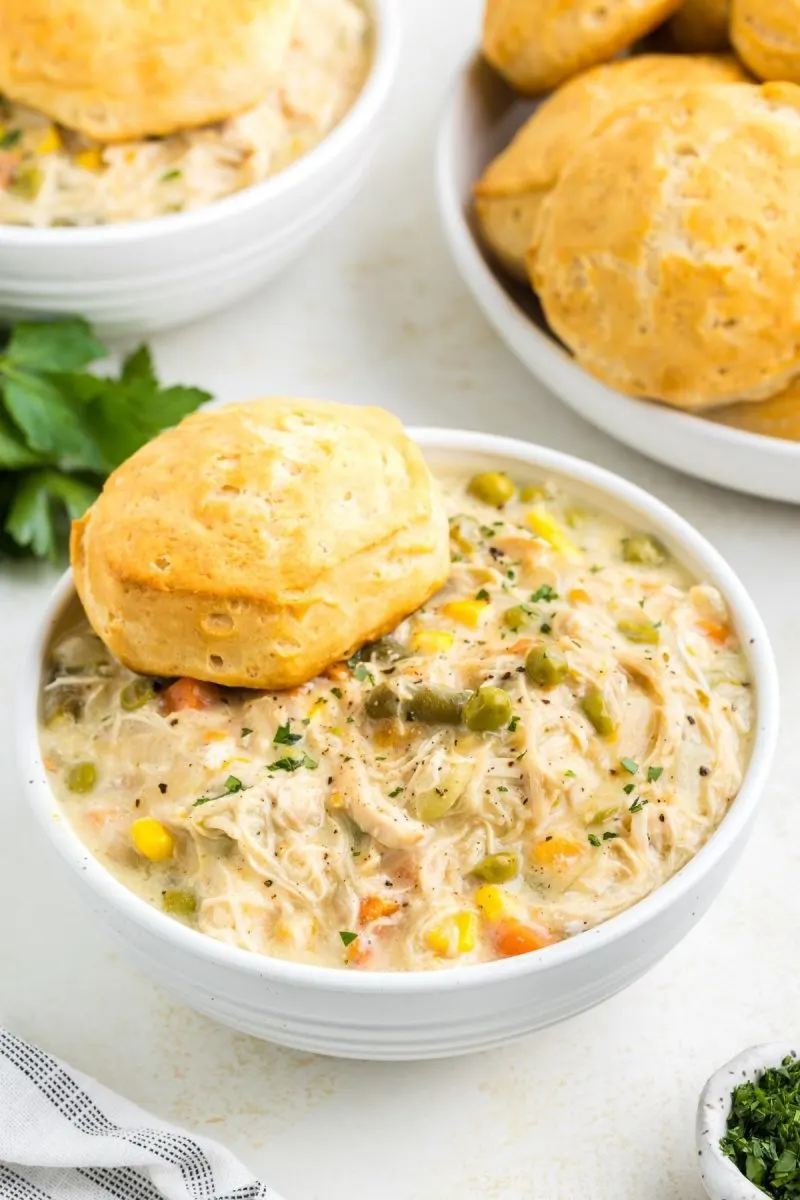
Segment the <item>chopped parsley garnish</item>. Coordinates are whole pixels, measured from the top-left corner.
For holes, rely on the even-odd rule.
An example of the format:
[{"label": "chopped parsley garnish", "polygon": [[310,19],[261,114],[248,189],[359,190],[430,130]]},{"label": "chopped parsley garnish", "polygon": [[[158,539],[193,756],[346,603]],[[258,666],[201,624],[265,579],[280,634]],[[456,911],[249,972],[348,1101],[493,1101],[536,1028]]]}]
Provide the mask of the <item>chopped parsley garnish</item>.
[{"label": "chopped parsley garnish", "polygon": [[600,839],[595,833],[590,833],[588,836],[588,840],[591,845],[595,847],[600,847],[601,843]]},{"label": "chopped parsley garnish", "polygon": [[283,771],[292,772],[304,767],[310,769],[316,769],[318,764],[304,752],[301,758],[295,758],[287,756],[277,760],[269,765],[267,769],[270,771]]},{"label": "chopped parsley garnish", "polygon": [[639,796],[637,796],[634,802],[629,806],[629,812],[633,814],[640,812],[649,801]]},{"label": "chopped parsley garnish", "polygon": [[253,730],[248,727],[243,727],[240,731],[240,737],[243,738],[248,736],[248,735],[252,734]]},{"label": "chopped parsley garnish", "polygon": [[273,739],[273,744],[284,745],[293,745],[301,740],[302,734],[292,733],[290,728],[291,722],[291,718],[283,725],[279,726]]},{"label": "chopped parsley garnish", "polygon": [[552,630],[552,625],[546,622],[540,626],[540,632],[544,634],[549,634]]},{"label": "chopped parsley garnish", "polygon": [[620,833],[611,831],[607,831],[603,833],[603,841],[606,841],[618,838],[620,837]]},{"label": "chopped parsley garnish", "polygon": [[549,602],[558,599],[558,593],[548,584],[544,584],[539,587],[536,592],[532,593],[530,598],[533,603],[544,601]]},{"label": "chopped parsley garnish", "polygon": [[167,171],[162,174],[160,178],[160,182],[168,182],[180,178],[182,174],[181,170],[176,168]]},{"label": "chopped parsley garnish", "polygon": [[569,769],[564,772],[564,778],[577,778],[576,774],[573,770]]},{"label": "chopped parsley garnish", "polygon": [[620,764],[626,772],[633,775],[637,773],[639,769],[639,765],[633,760],[629,758],[621,758]]},{"label": "chopped parsley garnish", "polygon": [[345,947],[349,946],[353,942],[358,938],[358,933],[344,930],[340,931],[339,935]]},{"label": "chopped parsley garnish", "polygon": [[659,766],[649,766],[647,773],[647,782],[655,782],[660,778],[663,773],[663,767]]},{"label": "chopped parsley garnish", "polygon": [[521,719],[519,715],[514,715],[511,719],[507,728],[509,732],[514,733],[519,725]]},{"label": "chopped parsley garnish", "polygon": [[475,599],[479,601],[489,601],[490,597],[489,592],[485,588],[481,588],[476,594]]},{"label": "chopped parsley garnish", "polygon": [[14,128],[5,132],[0,138],[0,149],[9,149],[15,146],[20,140],[22,136],[22,130],[18,128]]},{"label": "chopped parsley garnish", "polygon": [[490,527],[491,526],[481,525],[479,528],[482,535],[487,538],[491,538],[496,536],[496,530]]},{"label": "chopped parsley garnish", "polygon": [[374,677],[363,663],[358,663],[354,668],[353,673],[356,680],[360,682],[368,681],[372,685],[374,685]]},{"label": "chopped parsley garnish", "polygon": [[743,1082],[734,1089],[726,1133],[720,1141],[720,1149],[749,1181],[777,1200],[793,1200],[800,1195],[800,1062],[793,1054],[784,1058],[780,1066],[768,1068],[756,1080]]},{"label": "chopped parsley garnish", "polygon": [[199,798],[193,803],[192,807],[200,806],[212,801],[222,798],[226,795],[237,793],[249,789],[236,777],[231,775],[225,780],[224,787],[224,791],[216,796],[204,796]]},{"label": "chopped parsley garnish", "polygon": [[629,783],[624,786],[623,790],[625,794],[630,795],[634,791],[635,787],[635,783]]},{"label": "chopped parsley garnish", "polygon": [[330,689],[332,694],[338,699],[342,698],[343,694],[342,690],[338,687],[335,686]]},{"label": "chopped parsley garnish", "polygon": [[395,798],[402,793],[404,789],[402,786],[398,786],[390,792],[388,794],[390,798]]}]

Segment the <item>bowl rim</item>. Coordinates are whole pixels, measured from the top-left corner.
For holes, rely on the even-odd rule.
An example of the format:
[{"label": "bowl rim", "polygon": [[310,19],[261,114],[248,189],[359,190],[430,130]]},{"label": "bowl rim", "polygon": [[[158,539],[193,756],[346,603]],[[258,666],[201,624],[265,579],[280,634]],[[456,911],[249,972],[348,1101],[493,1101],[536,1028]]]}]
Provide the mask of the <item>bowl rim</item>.
[{"label": "bowl rim", "polygon": [[435,971],[357,973],[263,956],[216,940],[171,919],[129,890],[91,855],[65,817],[47,780],[38,740],[39,673],[53,623],[74,589],[70,570],[61,577],[38,623],[23,675],[16,734],[18,756],[33,813],[63,858],[109,909],[115,909],[141,930],[205,962],[269,982],[296,985],[320,991],[360,994],[430,994],[493,986],[505,980],[536,975],[578,960],[642,928],[691,890],[723,859],[749,825],[767,780],[777,742],[779,718],[778,671],[766,629],[744,585],[719,552],[681,516],[651,494],[610,471],[567,454],[529,442],[475,431],[412,427],[406,432],[426,451],[509,460],[602,492],[611,501],[625,506],[651,521],[655,530],[703,567],[720,589],[734,617],[753,682],[756,705],[755,734],[750,758],[739,792],[723,820],[700,851],[678,873],[645,898],[604,923],[532,955]]},{"label": "bowl rim", "polygon": [[753,450],[754,446],[794,463],[800,461],[800,443],[710,422],[700,414],[667,406],[648,399],[627,396],[595,379],[558,342],[536,326],[505,290],[482,252],[465,213],[463,199],[459,191],[453,159],[460,100],[470,85],[470,76],[484,61],[480,51],[469,54],[457,70],[448,90],[440,118],[435,147],[435,183],[440,219],[449,248],[463,278],[484,313],[495,327],[508,329],[515,345],[524,339],[536,340],[543,350],[631,409],[639,410],[646,404],[664,426],[685,437],[691,437],[695,429],[712,425],[715,440],[723,449],[725,445]]},{"label": "bowl rim", "polygon": [[304,184],[316,174],[323,171],[338,155],[357,142],[384,106],[398,71],[401,46],[401,21],[398,0],[360,0],[367,9],[373,35],[373,54],[368,75],[353,104],[338,123],[316,146],[273,176],[189,211],[96,226],[61,228],[39,228],[0,224],[0,250],[6,247],[37,249],[109,247],[200,231],[228,218],[234,220]]},{"label": "bowl rim", "polygon": [[742,1082],[753,1081],[768,1068],[779,1066],[786,1055],[800,1055],[800,1037],[794,1041],[777,1041],[755,1045],[745,1049],[718,1069],[707,1081],[700,1096],[697,1108],[695,1138],[701,1179],[708,1194],[716,1200],[763,1200],[765,1193],[746,1178],[732,1160],[722,1153],[719,1142],[726,1130],[733,1090]]}]

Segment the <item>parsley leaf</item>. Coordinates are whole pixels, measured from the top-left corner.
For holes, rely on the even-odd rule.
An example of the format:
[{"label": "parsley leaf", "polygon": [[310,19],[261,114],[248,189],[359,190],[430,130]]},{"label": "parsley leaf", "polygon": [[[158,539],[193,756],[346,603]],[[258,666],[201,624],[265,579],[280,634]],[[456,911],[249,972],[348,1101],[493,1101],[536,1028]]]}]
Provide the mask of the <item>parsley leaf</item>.
[{"label": "parsley leaf", "polygon": [[358,935],[357,933],[350,931],[342,930],[339,935],[344,946],[348,946],[357,939]]},{"label": "parsley leaf", "polygon": [[588,836],[588,840],[591,845],[595,847],[598,847],[602,844],[599,838],[596,834],[590,833]]},{"label": "parsley leaf", "polygon": [[639,769],[639,765],[633,760],[629,758],[621,758],[620,764],[626,772],[633,775],[637,773]]},{"label": "parsley leaf", "polygon": [[485,588],[481,588],[476,594],[475,599],[479,601],[489,601],[490,597],[489,592]]},{"label": "parsley leaf", "polygon": [[224,786],[224,791],[216,796],[204,796],[197,799],[191,807],[197,807],[218,799],[222,799],[225,795],[234,794],[245,790],[249,790],[247,786],[243,784],[241,780],[231,774],[226,780]]},{"label": "parsley leaf", "polygon": [[6,150],[15,147],[22,137],[22,130],[19,128],[14,128],[4,133],[0,138],[0,149]]},{"label": "parsley leaf", "polygon": [[363,663],[359,663],[354,666],[353,673],[354,677],[357,681],[362,682],[369,681],[369,683],[374,685],[374,677]]},{"label": "parsley leaf", "polygon": [[634,791],[635,787],[635,783],[627,783],[623,788],[624,794],[630,795]]},{"label": "parsley leaf", "polygon": [[332,694],[338,699],[341,699],[343,695],[342,689],[336,686],[335,686],[330,689]]},{"label": "parsley leaf", "polygon": [[663,767],[659,766],[649,766],[647,773],[647,782],[655,782],[660,778],[663,773]]},{"label": "parsley leaf", "polygon": [[639,796],[637,796],[634,802],[629,806],[629,812],[633,814],[640,812],[649,801]]},{"label": "parsley leaf", "polygon": [[291,718],[283,725],[279,726],[273,739],[273,744],[286,745],[292,745],[301,740],[302,734],[292,733],[290,729]]},{"label": "parsley leaf", "polygon": [[253,730],[248,727],[243,727],[240,732],[240,737],[243,738],[251,734],[252,734]]},{"label": "parsley leaf", "polygon": [[303,767],[310,769],[316,769],[318,764],[304,752],[301,758],[294,758],[290,756],[283,757],[268,765],[267,769],[270,771],[282,771],[293,772]]},{"label": "parsley leaf", "polygon": [[389,798],[395,798],[404,791],[403,786],[399,786],[388,793]]},{"label": "parsley leaf", "polygon": [[548,584],[543,584],[530,596],[531,602],[536,603],[542,601],[548,602],[558,599],[558,593]]},{"label": "parsley leaf", "polygon": [[512,733],[516,732],[518,726],[520,722],[521,718],[519,715],[513,715],[507,727],[508,731]]},{"label": "parsley leaf", "polygon": [[159,386],[148,347],[142,346],[126,359],[118,377],[92,375],[84,369],[107,353],[84,319],[74,317],[48,322],[20,322],[5,336],[0,354],[0,552],[17,555],[23,553],[55,559],[64,548],[68,519],[77,519],[95,499],[107,474],[157,433],[181,419],[211,397],[201,389]]}]

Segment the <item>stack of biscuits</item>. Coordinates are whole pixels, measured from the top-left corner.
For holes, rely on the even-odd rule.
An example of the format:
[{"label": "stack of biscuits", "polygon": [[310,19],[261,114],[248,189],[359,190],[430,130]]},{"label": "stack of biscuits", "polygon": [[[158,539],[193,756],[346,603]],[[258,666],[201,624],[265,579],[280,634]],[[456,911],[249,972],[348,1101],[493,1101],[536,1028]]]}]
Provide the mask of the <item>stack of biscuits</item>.
[{"label": "stack of biscuits", "polygon": [[[800,167],[800,0],[606,0],[486,0],[482,50],[487,60],[520,95],[542,97],[532,115],[475,184],[474,215],[483,243],[504,272],[533,286],[550,327],[588,372],[623,394],[657,400],[752,432],[800,440],[800,308],[794,301],[800,250],[800,210],[794,201]],[[658,54],[640,40],[652,35],[658,39]]]}]

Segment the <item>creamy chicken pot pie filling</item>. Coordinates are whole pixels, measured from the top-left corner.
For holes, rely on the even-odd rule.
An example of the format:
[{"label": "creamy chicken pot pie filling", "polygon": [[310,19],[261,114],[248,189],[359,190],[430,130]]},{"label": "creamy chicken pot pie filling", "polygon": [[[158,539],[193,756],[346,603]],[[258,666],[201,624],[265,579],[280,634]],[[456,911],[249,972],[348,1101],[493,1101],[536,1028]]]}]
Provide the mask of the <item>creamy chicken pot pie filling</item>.
[{"label": "creamy chicken pot pie filling", "polygon": [[724,602],[715,587],[694,581],[655,538],[571,498],[557,486],[489,473],[443,478],[451,525],[452,575],[446,587],[392,633],[311,682],[288,692],[254,693],[185,680],[145,680],[111,659],[82,617],[56,639],[43,692],[41,738],[46,768],[69,820],[93,855],[149,903],[213,937],[264,955],[348,969],[416,970],[488,961],[539,949],[607,920],[663,884],[699,850],[720,822],[740,786],[755,714],[750,681]]},{"label": "creamy chicken pot pie filling", "polygon": [[370,66],[370,28],[365,10],[354,0],[302,0],[278,87],[270,91],[260,103],[220,123],[165,136],[106,145],[60,127],[33,110],[4,99],[0,108],[0,223],[39,226],[83,226],[144,219],[201,207],[275,174],[319,144],[349,110],[363,86]]}]

